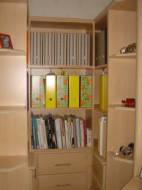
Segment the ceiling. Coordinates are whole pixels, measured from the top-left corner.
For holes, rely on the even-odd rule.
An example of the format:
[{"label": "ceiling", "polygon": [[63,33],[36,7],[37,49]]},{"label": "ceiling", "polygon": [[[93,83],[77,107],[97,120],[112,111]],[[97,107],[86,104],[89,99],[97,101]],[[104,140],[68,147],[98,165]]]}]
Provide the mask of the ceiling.
[{"label": "ceiling", "polygon": [[29,0],[29,12],[30,16],[42,16],[55,17],[72,18],[89,19],[93,19],[111,2],[113,1],[111,0]]}]

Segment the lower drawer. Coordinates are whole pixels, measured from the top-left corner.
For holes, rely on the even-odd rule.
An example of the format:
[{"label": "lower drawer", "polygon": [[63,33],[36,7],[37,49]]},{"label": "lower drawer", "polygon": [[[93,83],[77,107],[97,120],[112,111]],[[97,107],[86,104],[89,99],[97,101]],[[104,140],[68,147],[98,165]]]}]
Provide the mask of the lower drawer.
[{"label": "lower drawer", "polygon": [[87,182],[88,182],[87,178],[87,174],[85,173],[78,173],[76,174],[71,174],[55,175],[44,175],[38,176],[38,190],[87,190],[88,188]]}]

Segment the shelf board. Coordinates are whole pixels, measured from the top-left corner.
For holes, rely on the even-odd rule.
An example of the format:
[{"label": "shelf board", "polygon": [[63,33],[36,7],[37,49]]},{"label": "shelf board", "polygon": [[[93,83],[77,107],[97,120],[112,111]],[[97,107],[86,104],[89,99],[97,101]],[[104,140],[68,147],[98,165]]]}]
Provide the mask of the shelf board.
[{"label": "shelf board", "polygon": [[136,109],[135,107],[126,107],[122,105],[109,105],[109,108],[120,109],[118,110],[127,111],[134,111],[135,113]]},{"label": "shelf board", "polygon": [[94,110],[94,108],[47,108],[49,109],[43,108],[30,108],[30,111],[35,112],[33,111],[38,112],[45,112],[55,110],[63,111],[66,110],[64,111],[70,110],[74,110],[83,111],[90,110]]},{"label": "shelf board", "polygon": [[28,68],[31,69],[84,69],[93,70],[94,68],[94,66],[81,66],[75,65],[77,66],[71,66],[59,65],[53,66],[47,65],[43,66],[45,65],[29,65]]},{"label": "shelf board", "polygon": [[105,65],[101,65],[95,66],[95,70],[100,70],[103,69],[101,70],[107,69],[107,64],[103,64]]},{"label": "shelf board", "polygon": [[84,147],[80,148],[76,148],[64,149],[31,149],[30,152],[39,153],[67,153],[78,152],[91,151],[91,147]]},{"label": "shelf board", "polygon": [[135,58],[136,58],[136,53],[128,53],[122,54],[118,53],[118,54],[113,55],[108,58],[121,58],[119,59],[124,58],[128,59]]},{"label": "shelf board", "polygon": [[22,105],[18,105],[14,106],[0,106],[0,111],[15,111],[20,110],[18,111],[22,110],[26,110],[26,106]]},{"label": "shelf board", "polygon": [[114,159],[113,160],[126,163],[130,164],[134,164],[134,161],[132,157],[127,157],[120,155],[115,155],[115,153],[111,151],[109,151],[108,154],[110,156]]},{"label": "shelf board", "polygon": [[16,49],[0,49],[0,56],[23,56],[27,54],[24,52],[24,51]]},{"label": "shelf board", "polygon": [[135,161],[131,158],[126,158],[119,156],[114,156],[114,160],[127,163],[133,164],[134,162]]}]

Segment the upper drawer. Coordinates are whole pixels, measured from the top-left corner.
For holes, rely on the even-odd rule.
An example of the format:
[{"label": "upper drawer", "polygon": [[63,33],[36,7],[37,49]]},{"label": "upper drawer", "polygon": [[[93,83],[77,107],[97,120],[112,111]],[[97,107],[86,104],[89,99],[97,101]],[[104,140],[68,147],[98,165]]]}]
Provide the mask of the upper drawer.
[{"label": "upper drawer", "polygon": [[88,163],[88,157],[86,153],[79,153],[81,152],[77,153],[64,153],[40,154],[38,157],[38,174],[50,174],[65,173],[76,172],[80,172],[87,171]]}]

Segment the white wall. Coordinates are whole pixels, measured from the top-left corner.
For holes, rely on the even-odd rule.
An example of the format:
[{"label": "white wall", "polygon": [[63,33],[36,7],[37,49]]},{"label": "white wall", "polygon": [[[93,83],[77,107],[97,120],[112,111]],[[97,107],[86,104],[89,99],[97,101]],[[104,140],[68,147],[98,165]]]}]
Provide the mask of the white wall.
[{"label": "white wall", "polygon": [[39,16],[58,17],[77,18],[89,19],[93,19],[103,8],[109,4],[112,0],[29,0],[29,8],[30,16]]}]

